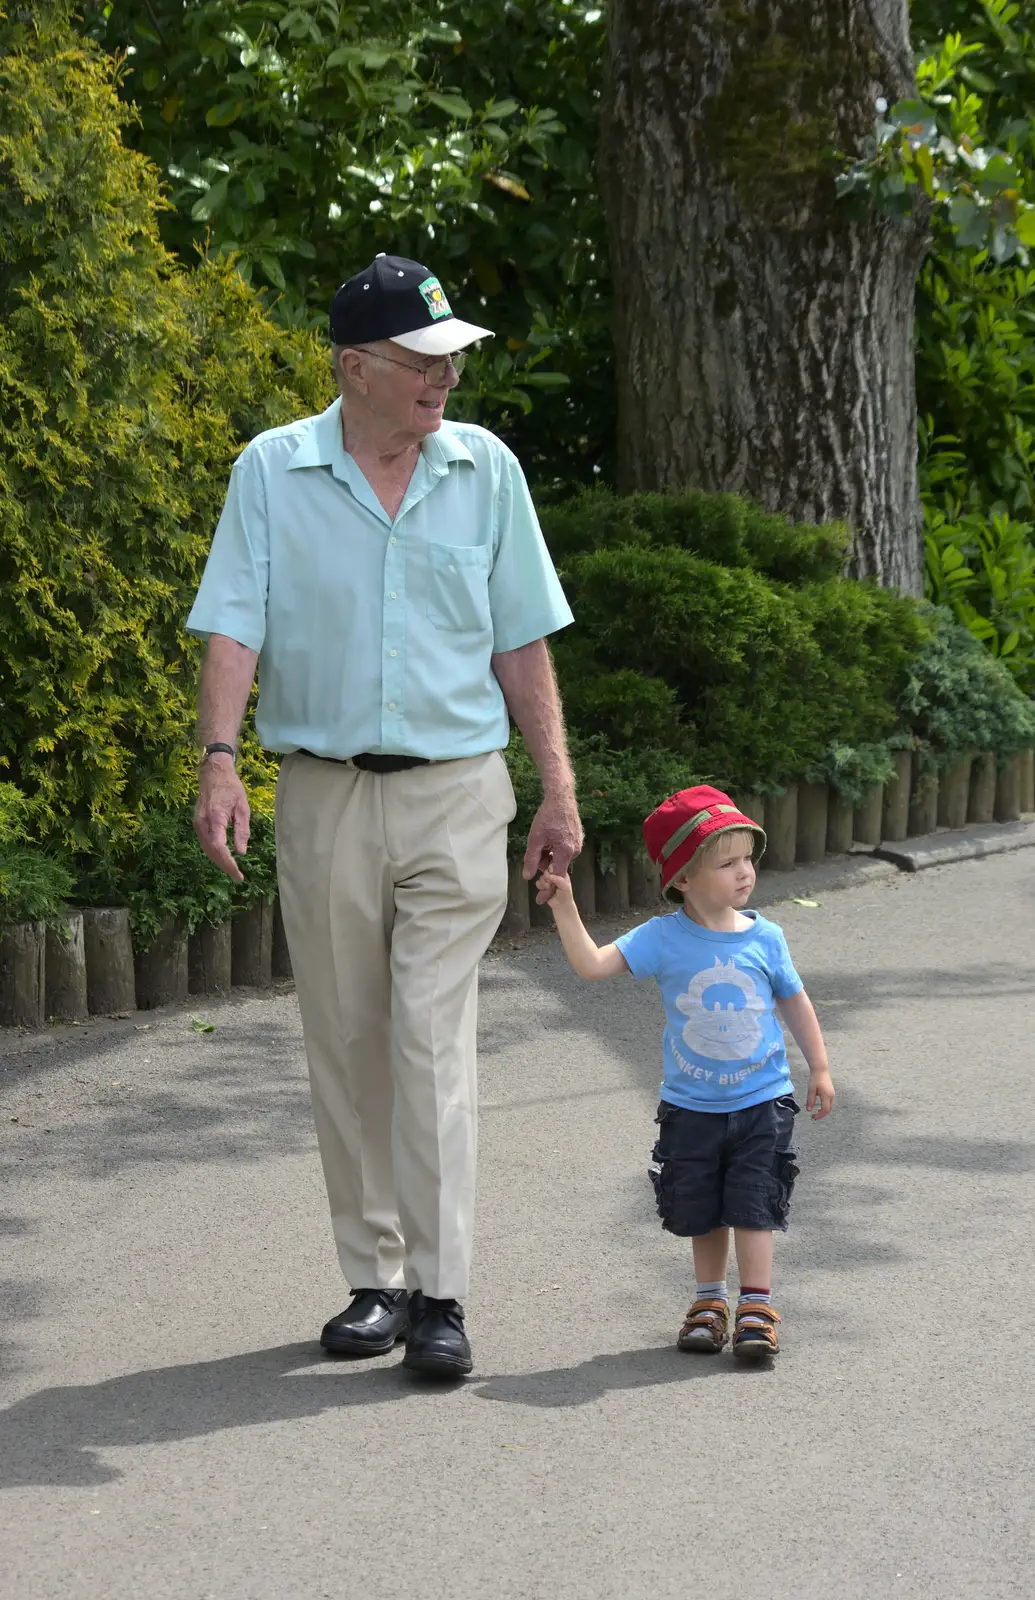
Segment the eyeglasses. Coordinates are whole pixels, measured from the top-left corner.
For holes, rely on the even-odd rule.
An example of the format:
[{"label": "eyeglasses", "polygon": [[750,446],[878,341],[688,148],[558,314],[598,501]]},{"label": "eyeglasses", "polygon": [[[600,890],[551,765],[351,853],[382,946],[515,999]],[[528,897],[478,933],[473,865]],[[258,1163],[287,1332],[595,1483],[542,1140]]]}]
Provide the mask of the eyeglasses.
[{"label": "eyeglasses", "polygon": [[448,381],[451,368],[458,376],[463,372],[467,358],[467,352],[462,350],[431,361],[423,367],[384,356],[380,352],[366,351],[360,352],[372,356],[376,359],[422,375],[425,383],[434,386],[444,386]]}]

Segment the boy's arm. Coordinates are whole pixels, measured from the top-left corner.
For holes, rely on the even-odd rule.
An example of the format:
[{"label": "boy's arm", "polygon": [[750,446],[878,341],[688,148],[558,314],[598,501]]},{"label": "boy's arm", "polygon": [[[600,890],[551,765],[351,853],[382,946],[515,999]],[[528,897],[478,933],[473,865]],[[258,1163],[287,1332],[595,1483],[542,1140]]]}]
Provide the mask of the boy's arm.
[{"label": "boy's arm", "polygon": [[811,1070],[805,1109],[813,1112],[813,1120],[820,1120],[832,1112],[835,1092],[830,1075],[825,1045],[816,1013],[805,991],[801,990],[795,995],[777,1000],[777,1007]]},{"label": "boy's arm", "polygon": [[602,979],[626,973],[630,970],[625,958],[614,944],[599,948],[584,926],[571,893],[570,880],[565,876],[545,873],[539,881],[540,890],[548,893],[548,900],[566,956],[578,975],[587,979]]}]

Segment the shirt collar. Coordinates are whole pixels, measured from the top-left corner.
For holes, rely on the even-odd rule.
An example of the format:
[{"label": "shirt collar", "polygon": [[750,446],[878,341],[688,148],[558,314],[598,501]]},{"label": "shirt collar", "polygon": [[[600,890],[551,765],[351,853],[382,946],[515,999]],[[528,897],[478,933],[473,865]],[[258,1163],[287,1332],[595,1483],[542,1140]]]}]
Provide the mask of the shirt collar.
[{"label": "shirt collar", "polygon": [[297,468],[333,465],[344,453],[342,443],[340,413],[341,402],[339,397],[323,412],[308,420],[308,426],[288,465],[288,471]]},{"label": "shirt collar", "polygon": [[[341,435],[341,402],[340,396],[323,412],[309,420],[307,429],[288,464],[288,469],[334,465],[341,462],[345,454]],[[455,433],[452,425],[445,421],[438,431],[423,440],[422,452],[432,471],[439,477],[446,475],[450,463],[463,461],[475,467],[475,458]]]}]

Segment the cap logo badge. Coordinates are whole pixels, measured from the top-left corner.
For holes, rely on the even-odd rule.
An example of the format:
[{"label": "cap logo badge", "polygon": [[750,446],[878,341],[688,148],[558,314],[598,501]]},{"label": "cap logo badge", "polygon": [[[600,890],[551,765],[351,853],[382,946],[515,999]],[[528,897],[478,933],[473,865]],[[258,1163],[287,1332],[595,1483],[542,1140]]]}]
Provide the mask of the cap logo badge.
[{"label": "cap logo badge", "polygon": [[419,291],[427,306],[432,318],[436,320],[452,315],[448,301],[437,277],[431,276],[422,282],[419,286]]}]

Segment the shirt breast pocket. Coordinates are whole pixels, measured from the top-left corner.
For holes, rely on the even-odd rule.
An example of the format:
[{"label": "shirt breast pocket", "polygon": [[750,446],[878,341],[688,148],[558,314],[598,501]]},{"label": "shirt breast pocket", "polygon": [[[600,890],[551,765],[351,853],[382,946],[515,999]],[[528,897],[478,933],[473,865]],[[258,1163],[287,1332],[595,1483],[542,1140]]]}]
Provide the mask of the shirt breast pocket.
[{"label": "shirt breast pocket", "polygon": [[488,631],[492,628],[488,589],[489,569],[488,550],[481,546],[456,546],[428,543],[428,583],[427,616],[438,629],[460,632]]}]

